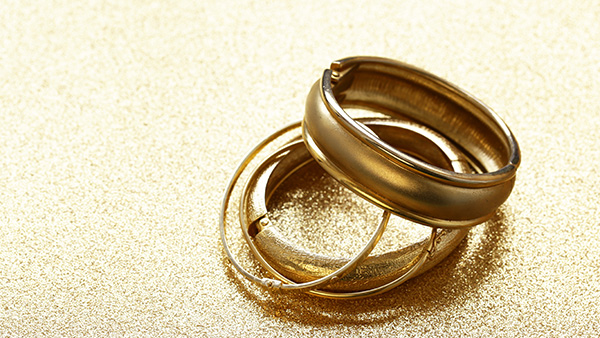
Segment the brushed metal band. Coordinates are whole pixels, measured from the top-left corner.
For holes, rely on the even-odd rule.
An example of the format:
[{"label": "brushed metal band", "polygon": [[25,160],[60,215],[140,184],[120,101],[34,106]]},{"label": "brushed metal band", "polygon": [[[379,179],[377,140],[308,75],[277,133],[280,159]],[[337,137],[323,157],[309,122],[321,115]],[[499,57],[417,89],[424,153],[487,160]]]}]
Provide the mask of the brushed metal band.
[{"label": "brushed metal band", "polygon": [[[303,136],[310,153],[326,171],[343,184],[361,196],[386,210],[414,221],[433,227],[456,228],[473,226],[490,218],[511,193],[520,161],[520,152],[516,139],[503,121],[487,106],[460,88],[434,75],[409,65],[394,60],[372,57],[354,57],[333,62],[330,69],[325,70],[321,79],[315,83],[308,95],[303,123]],[[377,111],[395,118],[411,120],[434,130],[455,144],[482,173],[461,173],[431,165],[397,149],[375,136],[363,125],[357,122],[342,108],[357,107]]]}]

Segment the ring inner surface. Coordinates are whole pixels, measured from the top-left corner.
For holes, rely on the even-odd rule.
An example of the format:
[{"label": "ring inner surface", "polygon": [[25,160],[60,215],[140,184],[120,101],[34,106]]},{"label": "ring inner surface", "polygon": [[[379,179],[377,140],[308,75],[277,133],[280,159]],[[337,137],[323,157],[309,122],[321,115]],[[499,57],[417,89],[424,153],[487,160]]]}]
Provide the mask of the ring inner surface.
[{"label": "ring inner surface", "polygon": [[332,84],[334,96],[342,108],[361,108],[380,112],[395,118],[408,119],[427,126],[443,135],[464,151],[476,165],[484,167],[487,172],[493,172],[508,164],[511,156],[511,148],[502,128],[497,124],[485,105],[436,78],[429,77],[413,69],[377,67],[377,64],[366,63],[355,66],[343,73]]}]

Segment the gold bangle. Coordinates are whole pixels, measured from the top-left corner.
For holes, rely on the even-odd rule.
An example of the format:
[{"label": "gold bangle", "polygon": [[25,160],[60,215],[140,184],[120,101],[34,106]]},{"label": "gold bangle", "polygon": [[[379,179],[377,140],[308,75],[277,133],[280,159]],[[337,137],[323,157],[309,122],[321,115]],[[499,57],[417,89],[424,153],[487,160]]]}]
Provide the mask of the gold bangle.
[{"label": "gold bangle", "polygon": [[[507,126],[491,109],[463,90],[436,76],[412,66],[393,60],[371,57],[354,57],[333,62],[313,87],[308,95],[303,123],[303,136],[309,150],[322,167],[335,178],[356,193],[384,209],[414,221],[434,227],[455,228],[472,226],[490,218],[498,207],[508,198],[515,182],[515,176],[520,160],[519,148],[516,140]],[[417,158],[401,152],[376,137],[365,127],[351,118],[342,107],[358,107],[378,111],[395,118],[408,119],[437,131],[462,149],[473,166],[481,169],[482,173],[459,173],[425,163]]]},{"label": "gold bangle", "polygon": [[[249,178],[244,190],[240,204],[240,219],[245,238],[254,255],[262,266],[287,285],[311,282],[331,273],[348,263],[349,259],[340,259],[309,253],[289,243],[268,220],[266,206],[270,197],[279,184],[295,171],[313,160],[301,140],[285,146],[262,162]],[[434,228],[429,238],[421,240],[416,244],[382,255],[370,256],[344,277],[332,280],[332,284],[309,292],[316,295],[331,298],[359,298],[384,292],[419,274],[424,272],[446,257],[462,241],[468,230],[463,229],[451,230],[438,230]],[[460,151],[438,134],[422,126],[407,122],[388,119],[361,119],[360,121],[371,128],[379,137],[405,151],[446,169],[461,172],[470,172],[470,168]]]}]

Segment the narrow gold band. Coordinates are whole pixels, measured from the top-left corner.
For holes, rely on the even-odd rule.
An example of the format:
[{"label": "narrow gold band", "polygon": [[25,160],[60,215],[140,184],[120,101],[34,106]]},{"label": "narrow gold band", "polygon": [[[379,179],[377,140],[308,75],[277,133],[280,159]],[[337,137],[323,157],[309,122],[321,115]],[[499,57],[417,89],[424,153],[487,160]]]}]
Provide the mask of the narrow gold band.
[{"label": "narrow gold band", "polygon": [[[261,278],[249,272],[240,265],[231,252],[227,239],[226,232],[227,229],[226,222],[229,206],[233,191],[241,175],[245,171],[252,160],[256,158],[260,151],[286,134],[296,130],[299,134],[301,123],[298,122],[287,126],[269,136],[252,149],[248,155],[244,158],[234,173],[226,189],[221,208],[220,221],[220,237],[226,254],[233,266],[243,275],[249,280],[265,288],[290,291],[318,293],[315,289],[319,287],[324,286],[337,279],[342,277],[350,272],[365,259],[377,243],[383,232],[389,219],[389,213],[385,212],[382,221],[371,238],[358,255],[337,270],[328,275],[315,280],[304,283],[282,283],[281,281],[270,278]],[[432,239],[431,249],[435,244]]]},{"label": "narrow gold band", "polygon": [[[520,159],[519,147],[516,140],[507,126],[491,109],[461,89],[427,72],[394,60],[370,57],[356,57],[335,61],[312,88],[308,95],[303,123],[303,136],[310,152],[324,169],[339,181],[358,194],[386,210],[431,227],[455,228],[472,226],[489,219],[511,193]],[[352,119],[342,107],[358,107],[377,111],[395,118],[408,119],[437,131],[464,151],[472,165],[482,170],[481,174],[461,173],[431,165],[396,149],[372,134],[366,127]]]}]

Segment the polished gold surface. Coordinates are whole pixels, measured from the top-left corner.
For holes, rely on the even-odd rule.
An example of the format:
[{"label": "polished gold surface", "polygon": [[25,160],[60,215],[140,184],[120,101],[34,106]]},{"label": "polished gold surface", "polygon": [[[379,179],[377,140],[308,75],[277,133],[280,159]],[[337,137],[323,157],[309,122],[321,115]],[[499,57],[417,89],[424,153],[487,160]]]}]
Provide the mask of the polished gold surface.
[{"label": "polished gold surface", "polygon": [[[43,1],[3,1],[0,7],[0,300],[0,332],[7,336],[76,336],[319,337],[596,336],[600,321],[600,191],[599,153],[600,94],[600,9],[594,1],[508,1],[346,2],[133,1],[109,2]],[[472,229],[456,251],[430,271],[381,296],[346,302],[299,295],[292,297],[266,292],[246,281],[229,268],[218,235],[219,204],[232,171],[252,146],[281,126],[302,118],[308,88],[331,60],[348,55],[380,55],[413,64],[461,86],[495,109],[518,138],[523,158],[512,194],[490,221]],[[270,208],[272,222],[286,225],[281,234],[317,253],[350,257],[376,228],[381,212],[325,176],[306,168],[279,188]],[[391,222],[373,254],[418,240],[426,232]],[[254,262],[241,236],[232,238],[233,249],[252,272],[264,272]]]},{"label": "polished gold surface", "polygon": [[[491,109],[463,90],[436,76],[408,64],[385,58],[360,56],[334,61],[329,69],[324,71],[321,79],[314,84],[308,95],[303,123],[303,135],[309,150],[323,168],[347,187],[368,200],[389,211],[426,225],[453,228],[473,226],[491,218],[496,210],[508,197],[514,186],[516,171],[520,163],[520,151],[516,140],[506,125]],[[368,129],[354,120],[343,108],[356,107],[375,110],[396,118],[406,118],[434,129],[462,149],[474,165],[482,169],[483,173],[459,173],[424,162],[395,148],[372,134]]]},{"label": "polished gold surface", "polygon": [[[377,243],[372,240],[367,244],[368,251],[363,251],[356,263],[351,264],[349,259],[315,254],[287,240],[268,218],[267,204],[277,187],[299,169],[314,161],[301,140],[289,144],[270,156],[261,163],[247,181],[240,205],[240,219],[246,240],[256,258],[262,266],[278,278],[296,289],[305,288],[301,285],[321,279],[328,275],[336,276],[337,281],[319,287],[324,290],[312,293],[331,298],[355,298],[375,295],[392,289],[405,281],[426,271],[442,260],[457,246],[467,233],[466,230],[448,231],[433,229],[431,236],[405,247],[399,246],[393,251],[378,255],[366,256]],[[413,154],[428,163],[459,172],[468,172],[472,170],[462,152],[440,135],[427,128],[410,122],[387,119],[359,119],[358,122],[364,125],[389,144],[393,144],[403,152]],[[378,241],[381,234],[376,232],[373,238]],[[384,219],[386,225],[389,214]],[[322,223],[323,228],[330,225]],[[347,266],[347,272],[342,271]]]}]

